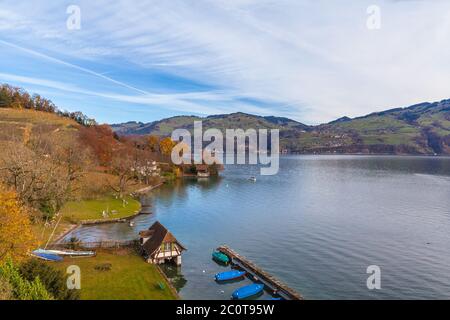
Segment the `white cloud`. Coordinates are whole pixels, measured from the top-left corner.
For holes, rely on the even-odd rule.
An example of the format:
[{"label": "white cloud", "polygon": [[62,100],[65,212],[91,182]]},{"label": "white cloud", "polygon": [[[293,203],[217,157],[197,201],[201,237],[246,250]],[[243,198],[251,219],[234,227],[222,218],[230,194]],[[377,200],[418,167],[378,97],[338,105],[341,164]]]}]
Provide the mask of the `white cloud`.
[{"label": "white cloud", "polygon": [[[356,116],[394,106],[407,105],[426,100],[437,100],[449,97],[450,67],[448,63],[450,26],[448,22],[450,3],[446,1],[377,1],[382,13],[382,30],[371,31],[366,28],[367,8],[374,1],[323,1],[270,0],[152,1],[139,1],[130,6],[129,1],[79,1],[82,15],[82,29],[79,33],[65,30],[65,5],[70,3],[34,1],[32,11],[25,9],[29,2],[7,0],[0,8],[0,13],[12,11],[17,15],[0,26],[0,34],[13,31],[15,38],[48,48],[72,57],[98,60],[116,58],[150,69],[156,69],[198,81],[202,81],[223,89],[204,93],[192,92],[193,98],[168,95],[154,96],[147,90],[129,95],[108,94],[111,98],[138,103],[153,102],[167,106],[171,103],[205,112],[233,110],[240,108],[245,112],[258,111],[265,114],[289,115],[308,123],[327,121],[343,115]],[[281,108],[267,109],[237,102],[239,97],[247,97],[267,101]],[[121,81],[132,89],[136,87]],[[219,106],[211,107],[215,100]]]}]

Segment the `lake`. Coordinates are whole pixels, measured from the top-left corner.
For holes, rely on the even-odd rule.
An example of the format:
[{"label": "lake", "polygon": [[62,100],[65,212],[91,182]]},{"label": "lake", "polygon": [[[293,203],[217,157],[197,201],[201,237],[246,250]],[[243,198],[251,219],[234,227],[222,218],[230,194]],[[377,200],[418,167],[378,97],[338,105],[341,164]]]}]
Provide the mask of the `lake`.
[{"label": "lake", "polygon": [[[165,225],[188,250],[183,255],[183,264],[180,270],[175,267],[165,268],[178,286],[182,299],[229,299],[233,290],[250,281],[220,285],[213,281],[213,274],[226,269],[211,261],[211,251],[222,244],[226,244],[298,291],[307,299],[450,299],[450,158],[429,157],[363,156],[281,156],[279,173],[274,176],[259,176],[258,166],[227,166],[220,178],[207,180],[183,180],[161,187],[144,201],[153,213],[137,216],[134,228],[121,223],[83,227],[68,236],[75,236],[83,240],[134,239],[139,231],[148,228],[156,219]],[[371,264],[381,267],[381,290],[369,290],[366,285],[367,276],[366,270]],[[248,181],[249,176],[257,176],[257,182]]]}]

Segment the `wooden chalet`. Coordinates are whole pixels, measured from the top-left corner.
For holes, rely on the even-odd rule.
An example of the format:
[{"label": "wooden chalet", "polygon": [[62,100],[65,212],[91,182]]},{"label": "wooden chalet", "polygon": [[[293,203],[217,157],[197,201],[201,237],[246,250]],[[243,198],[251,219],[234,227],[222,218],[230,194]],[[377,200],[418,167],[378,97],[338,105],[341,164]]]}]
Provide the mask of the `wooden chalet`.
[{"label": "wooden chalet", "polygon": [[181,254],[186,249],[160,222],[156,221],[149,229],[140,232],[140,243],[143,255],[148,263],[157,264],[161,264],[170,261],[174,261],[177,265],[181,265]]},{"label": "wooden chalet", "polygon": [[222,171],[225,167],[221,164],[215,164],[211,165],[205,164],[182,164],[180,167],[182,171],[183,176],[192,177],[199,177],[201,178],[206,177],[215,176],[219,175],[219,171]]},{"label": "wooden chalet", "polygon": [[209,166],[205,164],[198,164],[196,165],[197,177],[209,177],[210,175]]}]

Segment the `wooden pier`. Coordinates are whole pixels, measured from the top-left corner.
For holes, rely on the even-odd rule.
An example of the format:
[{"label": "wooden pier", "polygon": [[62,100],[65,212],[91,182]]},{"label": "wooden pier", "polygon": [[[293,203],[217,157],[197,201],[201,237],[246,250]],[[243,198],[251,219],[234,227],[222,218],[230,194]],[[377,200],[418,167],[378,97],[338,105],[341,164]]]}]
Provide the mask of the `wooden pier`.
[{"label": "wooden pier", "polygon": [[268,287],[274,292],[276,292],[278,295],[287,300],[302,300],[304,299],[300,294],[277,279],[263,270],[258,267],[253,263],[244,257],[240,255],[227,246],[224,245],[217,248],[217,250],[229,256],[233,263],[237,265],[243,269]]}]

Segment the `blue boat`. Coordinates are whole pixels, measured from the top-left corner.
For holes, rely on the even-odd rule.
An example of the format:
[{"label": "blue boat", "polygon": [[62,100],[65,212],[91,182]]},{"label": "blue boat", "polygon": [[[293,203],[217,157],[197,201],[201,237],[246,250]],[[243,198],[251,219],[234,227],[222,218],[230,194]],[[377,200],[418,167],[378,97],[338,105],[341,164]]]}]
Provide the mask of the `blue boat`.
[{"label": "blue boat", "polygon": [[230,270],[232,271],[229,271],[218,273],[215,275],[215,280],[218,281],[227,281],[237,279],[242,277],[247,273],[244,271],[234,270]]},{"label": "blue boat", "polygon": [[264,288],[264,284],[252,284],[240,288],[234,291],[232,295],[233,300],[234,299],[244,299],[258,294],[262,292]]},{"label": "blue boat", "polygon": [[57,255],[53,254],[41,253],[37,252],[33,252],[33,256],[34,256],[40,259],[48,261],[53,261],[58,262],[63,260],[63,258]]}]

